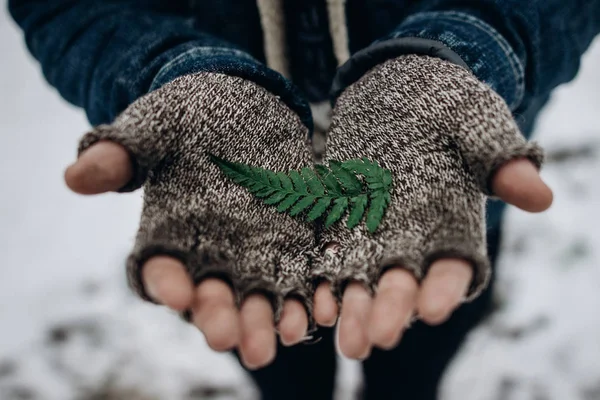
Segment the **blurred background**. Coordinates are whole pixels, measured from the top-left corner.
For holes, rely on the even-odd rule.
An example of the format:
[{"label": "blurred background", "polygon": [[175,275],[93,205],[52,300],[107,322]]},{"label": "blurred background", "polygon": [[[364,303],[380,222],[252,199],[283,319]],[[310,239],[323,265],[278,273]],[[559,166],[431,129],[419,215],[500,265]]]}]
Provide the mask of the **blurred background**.
[{"label": "blurred background", "polygon": [[[147,400],[256,399],[256,390],[231,356],[210,352],[199,332],[165,310],[144,304],[129,294],[124,281],[123,262],[133,241],[141,205],[140,193],[86,198],[69,193],[62,181],[63,168],[74,159],[78,137],[90,127],[81,111],[65,103],[44,81],[38,66],[26,51],[21,35],[2,7],[0,21],[0,400]],[[585,57],[577,80],[556,91],[537,128],[536,139],[549,151],[549,161],[542,175],[555,191],[556,201],[550,212],[533,216],[513,209],[508,213],[500,265],[496,313],[472,334],[444,380],[441,400],[600,400],[600,72],[600,40],[596,41]],[[360,384],[358,364],[343,359],[338,381],[338,399],[349,399]]]}]

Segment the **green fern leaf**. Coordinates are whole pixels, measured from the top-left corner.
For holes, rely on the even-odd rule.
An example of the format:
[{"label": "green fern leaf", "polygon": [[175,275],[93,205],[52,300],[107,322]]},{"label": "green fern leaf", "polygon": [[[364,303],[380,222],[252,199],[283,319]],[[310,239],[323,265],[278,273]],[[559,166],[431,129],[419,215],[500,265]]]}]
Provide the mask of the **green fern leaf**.
[{"label": "green fern leaf", "polygon": [[297,194],[290,194],[280,203],[277,209],[280,212],[284,212],[286,211],[296,203],[302,196],[303,195]]},{"label": "green fern leaf", "polygon": [[305,210],[309,207],[315,202],[316,198],[310,195],[303,198],[296,203],[292,208],[289,213],[291,216],[295,216],[299,214]]},{"label": "green fern leaf", "polygon": [[349,203],[347,197],[341,197],[334,200],[334,205],[326,219],[325,224],[325,228],[328,228],[342,218],[348,207]]},{"label": "green fern leaf", "polygon": [[382,176],[365,176],[365,181],[368,183],[381,183],[382,181]]},{"label": "green fern leaf", "polygon": [[307,186],[312,194],[316,196],[323,196],[325,192],[325,188],[324,188],[323,184],[317,174],[312,170],[308,168],[303,168],[301,171],[302,176]]},{"label": "green fern leaf", "polygon": [[[279,212],[286,212],[293,217],[305,212],[307,221],[314,221],[319,218],[324,218],[326,229],[337,222],[348,212],[347,228],[352,229],[361,223],[366,213],[366,225],[370,232],[374,232],[381,223],[386,209],[391,200],[392,177],[391,172],[380,167],[378,163],[367,159],[348,160],[342,163],[334,161],[329,163],[329,167],[317,165],[314,170],[305,167],[300,171],[276,172],[240,163],[235,163],[210,155],[210,159],[217,165],[228,178],[247,189],[266,204],[276,206]],[[357,177],[362,175],[362,180]]]},{"label": "green fern leaf", "polygon": [[245,186],[250,190],[250,192],[254,194],[269,187],[265,185],[265,184],[261,182],[252,181],[244,185]]},{"label": "green fern leaf", "polygon": [[288,194],[282,191],[278,191],[273,194],[264,200],[264,203],[268,205],[275,205],[281,202]]},{"label": "green fern leaf", "polygon": [[266,170],[255,167],[252,168],[253,173],[256,178],[257,181],[262,183],[267,186],[269,186],[270,182]]},{"label": "green fern leaf", "polygon": [[332,199],[328,197],[324,197],[324,198],[319,199],[308,214],[307,217],[307,221],[311,222],[322,216],[326,211],[331,203]]},{"label": "green fern leaf", "polygon": [[353,196],[359,194],[362,190],[362,185],[359,179],[353,174],[347,170],[343,168],[339,162],[335,161],[330,161],[329,165],[334,175],[337,179],[347,194]]},{"label": "green fern leaf", "polygon": [[282,188],[282,183],[280,180],[279,176],[275,172],[267,170],[267,174],[270,185],[275,188],[280,189]]},{"label": "green fern leaf", "polygon": [[236,183],[244,185],[253,193],[255,193],[266,188],[266,187],[262,181],[257,181],[251,167],[242,164],[230,162],[211,155],[211,160],[220,167],[221,170],[231,179]]},{"label": "green fern leaf", "polygon": [[277,174],[278,178],[280,179],[282,188],[288,191],[289,192],[293,192],[294,190],[293,184],[291,180],[285,173],[281,172],[280,172],[278,173]]},{"label": "green fern leaf", "polygon": [[369,189],[374,190],[385,189],[385,185],[381,182],[377,182],[373,183],[369,183],[368,185]]},{"label": "green fern leaf", "polygon": [[358,196],[351,199],[352,207],[348,218],[347,225],[348,229],[352,229],[357,226],[358,226],[363,218],[368,202],[368,196],[365,194]]},{"label": "green fern leaf", "polygon": [[238,163],[237,162],[237,166],[240,171],[241,172],[246,176],[256,181],[262,181],[260,176],[261,170],[258,168],[251,166]]},{"label": "green fern leaf", "polygon": [[276,190],[272,188],[267,187],[267,188],[262,189],[253,194],[258,197],[260,198],[264,198],[267,197],[276,192]]},{"label": "green fern leaf", "polygon": [[390,193],[383,190],[380,190],[372,194],[370,205],[369,209],[367,213],[366,223],[368,230],[372,233],[376,231],[382,221],[385,211],[390,201]]},{"label": "green fern leaf", "polygon": [[340,165],[346,170],[356,173],[364,175],[368,177],[372,174],[372,170],[370,168],[370,164],[366,163],[363,159],[354,159],[345,161]]},{"label": "green fern leaf", "polygon": [[220,158],[213,155],[209,155],[210,160],[214,163],[229,177],[233,179],[237,176],[242,176],[239,171],[240,168],[234,163],[225,160]]},{"label": "green fern leaf", "polygon": [[301,175],[296,171],[290,171],[289,174],[290,178],[293,183],[293,185],[295,188],[296,192],[298,192],[306,194],[308,193],[308,189]]},{"label": "green fern leaf", "polygon": [[315,169],[319,175],[329,194],[340,196],[342,195],[342,188],[340,184],[335,177],[333,173],[330,169],[323,165],[316,165]]}]

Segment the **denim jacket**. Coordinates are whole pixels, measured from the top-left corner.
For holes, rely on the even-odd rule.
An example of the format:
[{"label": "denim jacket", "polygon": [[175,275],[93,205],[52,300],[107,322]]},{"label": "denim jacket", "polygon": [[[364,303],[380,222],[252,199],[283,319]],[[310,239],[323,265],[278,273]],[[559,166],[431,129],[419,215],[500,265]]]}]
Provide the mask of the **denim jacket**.
[{"label": "denim jacket", "polygon": [[[46,78],[66,100],[85,109],[91,124],[107,123],[142,95],[184,74],[202,71],[220,72],[251,79],[279,96],[312,128],[312,120],[308,101],[317,102],[327,99],[331,88],[333,97],[377,63],[410,52],[439,56],[464,65],[505,99],[526,135],[530,133],[536,115],[555,87],[572,79],[576,75],[582,55],[600,29],[600,0],[257,0],[8,0],[9,10],[24,32],[28,48],[41,65]],[[261,9],[260,3],[280,8],[274,19],[285,20],[285,27],[268,25],[269,13]],[[277,32],[282,35],[286,48],[277,48]],[[274,62],[277,52],[285,54],[286,62]],[[342,22],[333,8],[337,3],[342,9]],[[287,63],[287,71],[273,67],[272,63],[280,65]],[[340,47],[340,32],[345,43]]]}]

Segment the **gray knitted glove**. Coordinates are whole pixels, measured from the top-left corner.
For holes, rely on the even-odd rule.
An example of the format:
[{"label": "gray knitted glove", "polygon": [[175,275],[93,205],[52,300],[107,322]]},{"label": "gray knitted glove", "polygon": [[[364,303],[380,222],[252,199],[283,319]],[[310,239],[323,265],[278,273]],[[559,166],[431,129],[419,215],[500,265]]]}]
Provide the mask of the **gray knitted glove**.
[{"label": "gray knitted glove", "polygon": [[153,255],[170,255],[182,261],[195,284],[210,276],[222,277],[233,286],[239,301],[252,292],[261,292],[269,297],[278,316],[284,296],[300,297],[310,312],[311,293],[307,280],[309,260],[307,255],[314,247],[314,230],[310,224],[277,212],[276,208],[265,205],[246,190],[232,182],[210,159],[209,154],[228,160],[279,171],[302,168],[313,162],[308,140],[308,131],[297,115],[278,98],[254,83],[240,78],[214,73],[199,73],[182,77],[139,99],[120,115],[112,125],[100,126],[82,138],[80,152],[102,139],[121,143],[130,152],[135,165],[135,177],[120,191],[132,191],[144,184],[144,205],[136,243],[127,265],[129,284],[143,299],[150,300],[141,281],[141,266]]},{"label": "gray knitted glove", "polygon": [[372,291],[385,267],[401,266],[411,271],[417,279],[422,279],[433,260],[446,257],[460,257],[470,261],[474,269],[474,277],[468,295],[469,299],[476,297],[485,287],[489,279],[490,269],[486,247],[484,210],[485,194],[491,195],[490,181],[499,166],[516,157],[527,157],[540,168],[543,157],[542,151],[536,144],[528,144],[522,136],[507,106],[501,97],[463,68],[440,59],[425,56],[409,55],[388,61],[376,67],[344,91],[337,101],[327,143],[325,163],[332,160],[341,161],[365,157],[392,171],[393,181],[389,205],[379,228],[373,233],[368,232],[363,223],[351,231],[343,221],[324,231],[321,242],[326,251],[316,260],[313,272],[314,278],[331,280],[340,295],[345,284],[352,280],[361,281]]}]

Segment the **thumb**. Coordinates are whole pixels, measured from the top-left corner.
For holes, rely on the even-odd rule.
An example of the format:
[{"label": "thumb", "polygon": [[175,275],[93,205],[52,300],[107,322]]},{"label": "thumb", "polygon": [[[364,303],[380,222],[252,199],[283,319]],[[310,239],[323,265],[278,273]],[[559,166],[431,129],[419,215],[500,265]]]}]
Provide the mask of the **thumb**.
[{"label": "thumb", "polygon": [[492,186],[494,194],[506,202],[515,206],[525,211],[534,212],[541,212],[547,210],[552,205],[553,199],[553,194],[550,188],[543,182],[535,165],[530,160],[523,158],[511,160],[501,167],[496,173],[492,182]]},{"label": "thumb", "polygon": [[114,142],[108,141],[100,141],[84,151],[80,156],[77,161],[66,169],[64,177],[67,185],[73,192],[86,195],[98,194],[118,190],[126,185],[133,178],[133,168],[129,154],[124,147]]}]

